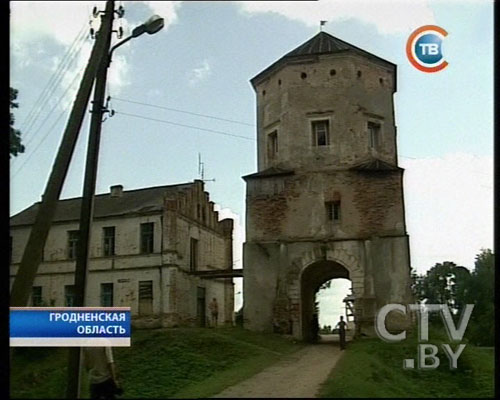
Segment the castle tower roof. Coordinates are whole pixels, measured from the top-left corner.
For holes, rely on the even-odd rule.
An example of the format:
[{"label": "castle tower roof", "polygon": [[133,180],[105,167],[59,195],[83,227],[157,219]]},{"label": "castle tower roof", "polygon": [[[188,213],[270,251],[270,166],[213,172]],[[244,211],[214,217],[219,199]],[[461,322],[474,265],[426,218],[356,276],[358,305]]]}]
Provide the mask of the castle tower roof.
[{"label": "castle tower roof", "polygon": [[390,67],[396,67],[394,64],[373,54],[344,41],[325,32],[321,31],[310,39],[286,54],[277,61],[250,80],[253,86],[262,79],[266,77],[269,73],[278,69],[290,61],[302,58],[307,58],[324,54],[330,54],[347,52],[351,52],[366,57]]}]

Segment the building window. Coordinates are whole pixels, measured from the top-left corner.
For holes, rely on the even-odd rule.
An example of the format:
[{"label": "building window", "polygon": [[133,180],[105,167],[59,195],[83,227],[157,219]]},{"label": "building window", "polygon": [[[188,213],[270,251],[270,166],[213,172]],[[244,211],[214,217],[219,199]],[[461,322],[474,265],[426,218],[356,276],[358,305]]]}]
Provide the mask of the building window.
[{"label": "building window", "polygon": [[311,125],[312,131],[312,140],[313,146],[328,146],[330,142],[329,133],[329,120],[321,120],[319,121],[312,121]]},{"label": "building window", "polygon": [[68,307],[73,307],[74,305],[75,290],[75,286],[73,285],[65,285],[64,289],[65,295],[65,306]]},{"label": "building window", "polygon": [[153,287],[151,279],[150,281],[139,281],[139,315],[149,315],[153,313]]},{"label": "building window", "polygon": [[334,201],[330,202],[326,203],[327,214],[328,220],[333,221],[340,221],[340,205],[341,205],[340,201]]},{"label": "building window", "polygon": [[104,227],[103,230],[103,255],[106,256],[111,256],[115,255],[115,228],[114,226],[112,227]]},{"label": "building window", "polygon": [[101,307],[113,307],[113,283],[101,283],[101,287],[100,302]]},{"label": "building window", "polygon": [[379,148],[380,136],[380,128],[381,128],[380,124],[371,122],[368,122],[367,126],[368,128],[369,136],[370,148],[374,149],[378,149]]},{"label": "building window", "polygon": [[72,231],[68,231],[68,258],[71,259],[75,259],[77,254],[77,248],[79,237],[79,232],[78,230],[74,230]]},{"label": "building window", "polygon": [[32,305],[35,307],[39,307],[43,305],[42,294],[42,286],[33,286],[32,289]]},{"label": "building window", "polygon": [[141,226],[141,253],[153,253],[154,247],[154,223],[142,223]]},{"label": "building window", "polygon": [[198,267],[198,240],[191,237],[190,242],[190,271],[196,271]]},{"label": "building window", "polygon": [[271,159],[275,158],[278,152],[278,134],[277,129],[269,134],[268,135],[268,142],[267,140],[268,148],[268,158]]}]

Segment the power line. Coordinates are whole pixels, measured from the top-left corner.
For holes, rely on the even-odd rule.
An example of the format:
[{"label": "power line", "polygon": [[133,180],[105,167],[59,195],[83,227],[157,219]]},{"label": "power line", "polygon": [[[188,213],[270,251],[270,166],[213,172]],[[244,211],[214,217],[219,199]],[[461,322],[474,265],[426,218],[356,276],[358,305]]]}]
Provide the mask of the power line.
[{"label": "power line", "polygon": [[[74,77],[71,83],[67,86],[65,90],[51,110],[36,131],[40,131],[43,126],[44,126],[46,121],[49,119],[52,114],[52,113],[56,108],[62,101],[63,100],[70,89],[81,75],[81,73],[77,73]],[[26,144],[25,147],[28,147],[29,145],[33,140],[36,136],[34,134]]]},{"label": "power line", "polygon": [[167,124],[177,126],[194,129],[213,133],[237,138],[244,139],[252,141],[255,141],[255,139],[250,137],[233,134],[226,132],[204,128],[199,127],[195,126],[182,124],[169,121],[165,120],[146,117],[140,115],[121,112],[116,111],[114,115],[119,114],[132,117],[158,122]]},{"label": "power line", "polygon": [[[41,141],[37,144],[35,148],[24,161],[14,173],[11,178],[14,178],[18,174],[40,147],[42,143],[46,140],[50,133],[54,132],[54,128],[61,118],[66,112],[66,110],[62,110],[55,122],[51,126],[43,137]],[[52,114],[52,112],[59,104],[65,96],[69,90],[74,84],[80,76],[82,74],[76,74],[72,81],[67,87],[64,92],[59,99],[38,129],[41,130],[41,128]],[[30,139],[26,144],[27,148],[29,145],[37,135],[33,135]]]},{"label": "power line", "polygon": [[255,127],[255,125],[240,121],[228,119],[223,118],[205,114],[201,114],[184,110],[176,109],[158,105],[145,103],[129,100],[113,97],[114,100],[135,104],[171,111],[192,115],[207,118],[228,122],[248,126]]},{"label": "power line", "polygon": [[21,129],[24,135],[25,139],[30,135],[31,129],[36,122],[48,100],[54,92],[56,87],[63,78],[65,73],[69,70],[69,67],[80,52],[85,40],[85,31],[86,23],[82,28],[75,38],[73,42],[64,56],[56,70],[51,77],[44,89],[43,89],[30,112],[23,122]]}]

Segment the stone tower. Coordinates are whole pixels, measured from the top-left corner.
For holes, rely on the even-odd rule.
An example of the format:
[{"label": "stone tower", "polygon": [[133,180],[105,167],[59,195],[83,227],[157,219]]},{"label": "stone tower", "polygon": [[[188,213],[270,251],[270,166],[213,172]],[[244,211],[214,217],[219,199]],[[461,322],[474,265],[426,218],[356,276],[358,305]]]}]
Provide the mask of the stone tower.
[{"label": "stone tower", "polygon": [[386,303],[407,303],[411,302],[409,240],[406,230],[402,181],[404,172],[398,165],[393,96],[396,90],[396,65],[345,42],[324,32],[320,33],[284,56],[251,80],[257,96],[257,134],[258,172],[244,177],[247,185],[246,204],[246,241],[244,245],[244,322],[247,329],[293,334],[297,338],[307,340],[310,336],[315,294],[320,285],[333,278],[351,279],[354,298],[356,328],[358,333],[372,334],[375,312]]}]

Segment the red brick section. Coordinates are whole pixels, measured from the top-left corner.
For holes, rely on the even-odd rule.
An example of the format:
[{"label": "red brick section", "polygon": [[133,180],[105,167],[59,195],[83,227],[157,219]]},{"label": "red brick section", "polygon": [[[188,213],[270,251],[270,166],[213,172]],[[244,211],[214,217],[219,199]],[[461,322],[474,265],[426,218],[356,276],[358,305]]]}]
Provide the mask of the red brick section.
[{"label": "red brick section", "polygon": [[287,214],[287,200],[285,194],[280,195],[264,196],[260,196],[253,198],[248,198],[249,206],[249,215],[252,215],[254,223],[258,224],[258,229],[263,232],[269,235],[277,235],[281,233],[281,223],[285,218]]},{"label": "red brick section", "polygon": [[[359,236],[370,236],[375,234],[379,235],[384,233],[387,229],[386,224],[386,218],[394,206],[402,206],[401,197],[401,172],[361,172],[353,173],[351,185],[354,189],[354,204],[360,215],[360,228]],[[403,215],[396,217],[403,223]]]}]

